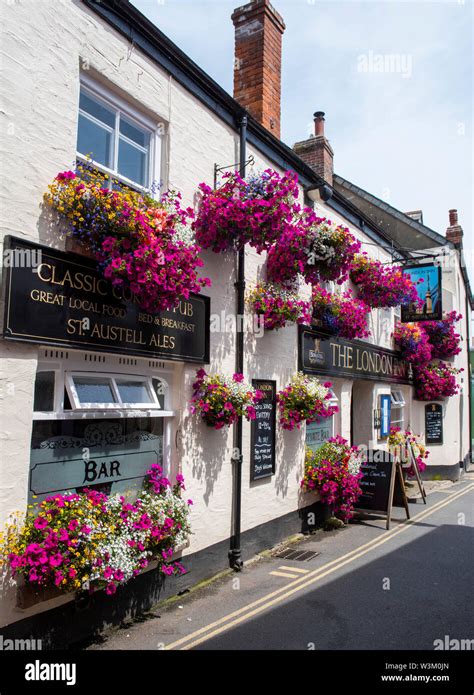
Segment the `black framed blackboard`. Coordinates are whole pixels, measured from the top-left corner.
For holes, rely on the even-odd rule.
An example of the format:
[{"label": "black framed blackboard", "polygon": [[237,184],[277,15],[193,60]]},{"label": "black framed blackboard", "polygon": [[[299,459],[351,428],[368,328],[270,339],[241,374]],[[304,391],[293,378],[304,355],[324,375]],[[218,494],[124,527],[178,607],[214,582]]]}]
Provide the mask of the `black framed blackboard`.
[{"label": "black framed blackboard", "polygon": [[438,444],[443,444],[443,409],[442,405],[435,403],[430,403],[425,405],[425,440],[427,445]]},{"label": "black framed blackboard", "polygon": [[401,468],[400,464],[396,462],[390,453],[384,450],[368,450],[365,462],[361,465],[362,478],[359,483],[363,493],[358,500],[354,510],[387,516],[387,530],[390,526],[391,506],[404,507],[409,518],[408,506]]},{"label": "black framed blackboard", "polygon": [[270,476],[275,473],[276,414],[276,382],[272,380],[253,379],[252,383],[253,387],[261,391],[264,395],[256,406],[256,417],[251,424],[251,460],[250,464],[251,480],[255,480]]}]

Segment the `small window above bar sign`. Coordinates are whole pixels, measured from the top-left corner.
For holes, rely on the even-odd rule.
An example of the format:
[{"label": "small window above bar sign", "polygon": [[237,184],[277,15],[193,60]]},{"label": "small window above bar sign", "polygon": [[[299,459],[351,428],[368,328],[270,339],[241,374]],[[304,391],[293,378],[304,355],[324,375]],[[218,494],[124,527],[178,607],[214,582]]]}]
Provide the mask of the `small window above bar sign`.
[{"label": "small window above bar sign", "polygon": [[102,375],[83,373],[66,373],[66,389],[73,409],[82,409],[86,410],[102,408],[122,409],[135,408],[158,409],[162,408],[157,392],[153,386],[151,378],[132,376],[128,377],[121,375]]}]

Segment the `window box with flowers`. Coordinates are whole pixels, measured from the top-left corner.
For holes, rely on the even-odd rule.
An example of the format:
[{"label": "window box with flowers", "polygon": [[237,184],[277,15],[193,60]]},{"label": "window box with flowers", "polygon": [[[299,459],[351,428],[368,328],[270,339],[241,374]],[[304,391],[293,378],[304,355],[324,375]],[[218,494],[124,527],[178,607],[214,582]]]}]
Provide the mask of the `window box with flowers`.
[{"label": "window box with flowers", "polygon": [[55,210],[67,224],[68,232],[75,241],[86,247],[98,263],[105,277],[113,286],[129,288],[142,309],[156,312],[176,307],[181,299],[187,299],[192,292],[199,293],[203,287],[210,285],[210,279],[198,277],[198,268],[204,264],[199,257],[200,248],[195,244],[190,227],[193,212],[191,208],[182,209],[180,194],[170,193],[163,195],[159,202],[144,192],[137,192],[118,183],[112,190],[107,186],[108,176],[83,164],[78,166],[77,171],[66,171],[57,175],[45,197],[45,202]]},{"label": "window box with flowers", "polygon": [[190,533],[189,518],[189,506],[192,502],[183,500],[181,493],[184,488],[184,478],[177,474],[174,486],[163,476],[161,467],[156,463],[148,470],[144,489],[138,498],[133,502],[120,495],[108,496],[91,488],[80,493],[56,494],[42,501],[36,510],[30,510],[23,522],[19,519],[7,527],[0,546],[2,564],[8,565],[15,577],[20,577],[35,593],[39,601],[51,598],[55,592],[65,593],[105,589],[106,595],[113,595],[119,586],[133,579],[153,562],[163,575],[180,574],[186,572],[180,562],[170,561],[177,549],[185,544]]}]

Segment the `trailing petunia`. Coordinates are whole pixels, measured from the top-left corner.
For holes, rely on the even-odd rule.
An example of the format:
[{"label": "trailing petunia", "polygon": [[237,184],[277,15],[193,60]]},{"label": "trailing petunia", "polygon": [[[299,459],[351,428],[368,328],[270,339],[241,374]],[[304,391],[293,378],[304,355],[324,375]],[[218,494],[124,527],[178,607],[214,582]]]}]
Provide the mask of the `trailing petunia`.
[{"label": "trailing petunia", "polygon": [[319,493],[321,501],[329,506],[333,515],[346,522],[352,517],[354,506],[362,493],[360,485],[362,456],[358,447],[350,446],[345,439],[338,435],[331,438],[315,451],[307,448],[305,458],[305,470],[301,486],[306,491]]},{"label": "trailing petunia", "polygon": [[395,266],[383,265],[380,261],[369,258],[367,254],[356,254],[352,262],[350,273],[351,280],[357,285],[359,298],[373,308],[386,308],[411,304],[420,305],[416,284],[411,280],[408,274],[402,272],[401,267]]},{"label": "trailing petunia", "polygon": [[432,356],[435,358],[447,359],[453,357],[461,352],[460,341],[461,343],[461,335],[455,331],[454,324],[462,319],[462,315],[455,311],[451,311],[443,320],[435,321],[424,321],[422,325],[429,338],[432,349]]},{"label": "trailing petunia", "polygon": [[93,253],[105,277],[114,286],[128,290],[142,309],[153,312],[175,308],[180,300],[189,298],[191,292],[199,293],[203,287],[210,285],[209,278],[199,278],[197,269],[203,265],[190,225],[193,214],[192,208],[182,209],[180,194],[169,192],[158,201],[145,193],[139,193],[115,182],[111,190],[108,185],[109,177],[85,165],[79,165],[76,172],[64,172],[57,175],[45,197],[45,202],[58,212],[67,223],[70,234]]},{"label": "trailing petunia", "polygon": [[188,503],[180,497],[184,484],[182,476],[177,477],[174,487],[163,475],[162,467],[155,463],[148,471],[144,489],[136,500],[128,501],[123,495],[108,496],[91,488],[80,493],[56,494],[42,501],[36,510],[31,510],[23,522],[16,522],[8,527],[0,553],[3,561],[8,563],[15,575],[22,576],[27,583],[39,588],[57,587],[64,592],[76,591],[89,587],[91,591],[104,588],[108,595],[114,594],[117,588],[136,576],[153,560],[158,563],[158,569],[166,575],[185,571],[180,563],[171,561],[174,549],[185,542],[190,533]]},{"label": "trailing petunia", "polygon": [[279,411],[279,420],[282,427],[288,430],[299,429],[303,422],[311,423],[331,416],[338,411],[337,406],[333,406],[328,402],[331,397],[331,382],[320,383],[318,379],[305,375],[301,372],[297,372],[291,379],[289,384],[283,389],[277,393],[277,400]]},{"label": "trailing petunia", "polygon": [[414,379],[415,393],[416,397],[421,400],[441,400],[456,395],[459,391],[460,387],[456,379],[456,375],[464,370],[462,369],[456,369],[443,362],[436,363],[432,362],[425,365],[415,365],[414,371],[415,381]]},{"label": "trailing petunia", "polygon": [[423,365],[430,361],[432,354],[432,346],[427,333],[424,329],[424,326],[419,323],[403,323],[397,322],[393,334],[394,342],[399,349],[403,358],[407,361],[416,364]]},{"label": "trailing petunia", "polygon": [[249,420],[254,420],[256,416],[255,406],[263,396],[262,392],[249,385],[244,379],[243,375],[237,373],[230,377],[220,374],[207,374],[203,368],[196,372],[196,380],[193,385],[193,395],[190,406],[191,413],[198,413],[207,425],[216,429],[220,429],[235,423],[240,415]]},{"label": "trailing petunia", "polygon": [[430,453],[421,440],[420,436],[415,434],[409,429],[402,430],[400,427],[392,426],[390,432],[388,439],[389,452],[401,461],[409,477],[415,477],[415,471],[409,453],[409,444],[411,444],[412,450],[419,470],[421,474],[427,468],[426,461]]},{"label": "trailing petunia", "polygon": [[271,283],[261,283],[248,293],[247,302],[250,309],[258,316],[263,317],[264,327],[269,330],[283,327],[288,323],[307,324],[311,323],[311,306],[309,302],[300,299],[297,292],[285,289]]},{"label": "trailing petunia", "polygon": [[282,176],[272,169],[268,169],[244,180],[237,172],[228,172],[223,175],[223,185],[214,189],[204,183],[199,184],[201,195],[198,212],[192,225],[198,242],[203,248],[210,249],[216,253],[239,249],[247,242],[259,252],[268,249],[280,236],[295,214],[299,212],[297,176],[295,172],[288,171]]},{"label": "trailing petunia", "polygon": [[368,318],[371,309],[361,300],[355,298],[350,290],[343,293],[331,293],[318,286],[313,286],[312,298],[313,314],[313,324],[335,335],[350,339],[369,337]]},{"label": "trailing petunia", "polygon": [[350,232],[348,228],[341,225],[335,225],[328,219],[318,217],[310,208],[304,208],[301,214],[295,217],[292,224],[286,226],[279,238],[269,251],[267,259],[267,276],[270,281],[287,286],[292,286],[300,274],[309,284],[316,284],[322,281],[336,281],[341,284],[346,278],[354,255],[360,250],[360,243]]}]

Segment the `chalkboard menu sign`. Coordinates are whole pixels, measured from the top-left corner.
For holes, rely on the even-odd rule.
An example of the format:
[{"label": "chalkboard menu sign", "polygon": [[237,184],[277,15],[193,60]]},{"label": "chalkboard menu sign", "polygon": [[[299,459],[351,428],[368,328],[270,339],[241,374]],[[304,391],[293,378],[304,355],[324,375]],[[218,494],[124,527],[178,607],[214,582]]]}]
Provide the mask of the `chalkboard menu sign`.
[{"label": "chalkboard menu sign", "polygon": [[443,444],[443,410],[442,405],[434,403],[425,404],[425,440],[427,445],[436,444]]},{"label": "chalkboard menu sign", "polygon": [[360,468],[363,476],[359,483],[362,493],[357,502],[355,510],[387,516],[387,530],[390,526],[391,506],[404,506],[409,519],[409,514],[401,467],[386,450],[368,450],[367,459]]},{"label": "chalkboard menu sign", "polygon": [[256,411],[256,418],[252,421],[251,428],[251,479],[254,480],[270,476],[275,473],[275,444],[276,422],[276,382],[271,380],[253,380],[252,385],[263,393],[263,397],[255,407]]},{"label": "chalkboard menu sign", "polygon": [[393,465],[393,460],[391,456],[388,452],[381,450],[370,451],[366,461],[362,464],[361,469],[363,476],[360,482],[360,486],[363,492],[357,503],[357,507],[361,509],[382,512],[386,512],[388,508]]}]

